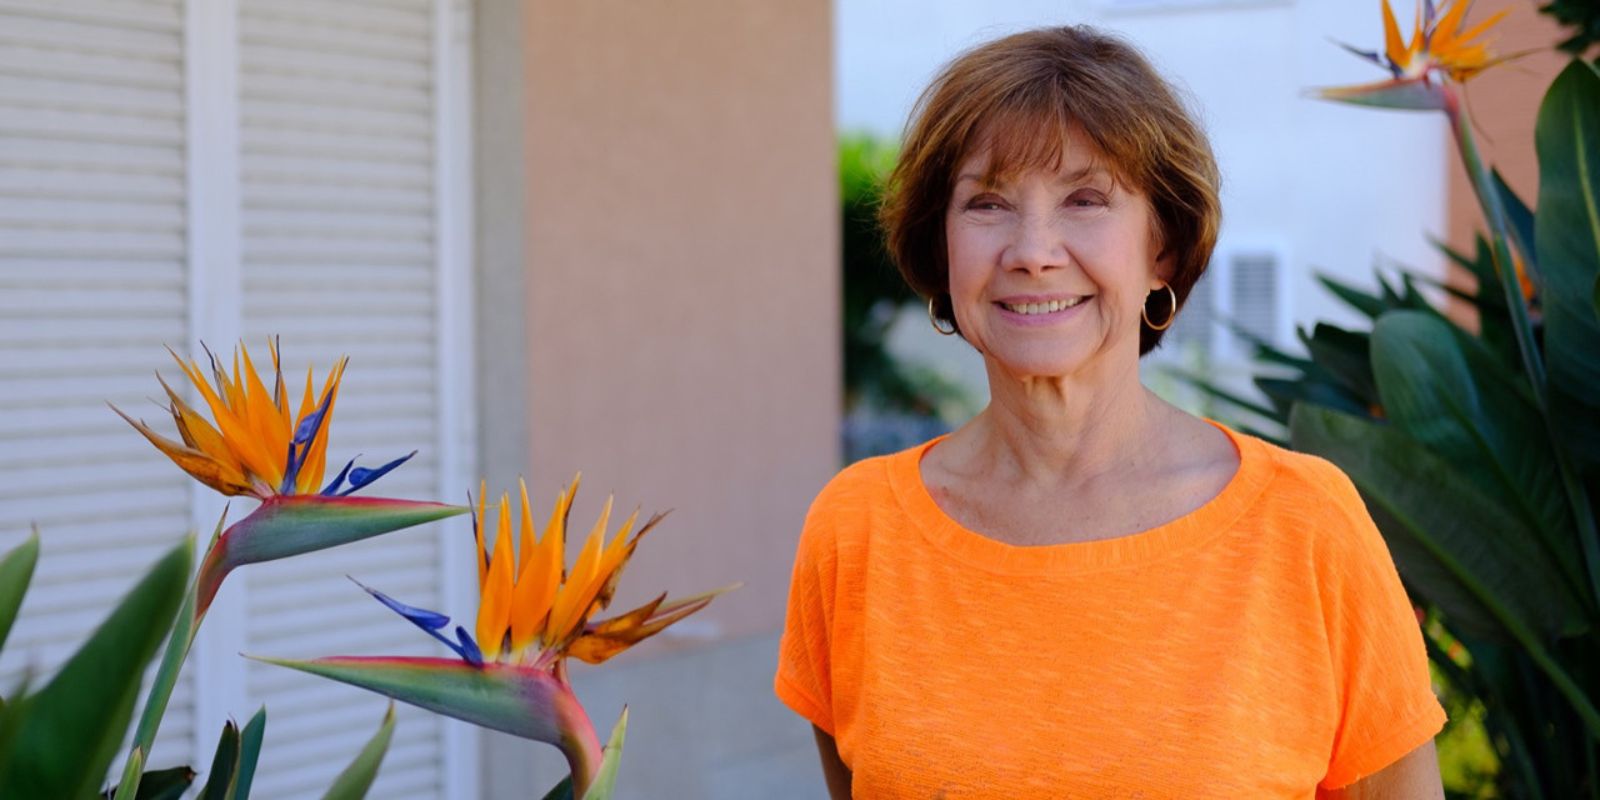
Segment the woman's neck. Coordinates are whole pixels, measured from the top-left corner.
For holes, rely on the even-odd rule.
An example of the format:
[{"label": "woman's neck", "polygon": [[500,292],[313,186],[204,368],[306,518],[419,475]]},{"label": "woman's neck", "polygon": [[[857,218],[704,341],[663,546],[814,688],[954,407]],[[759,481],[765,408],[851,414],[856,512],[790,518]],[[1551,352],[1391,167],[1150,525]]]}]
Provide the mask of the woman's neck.
[{"label": "woman's neck", "polygon": [[1146,447],[1164,405],[1140,384],[1136,362],[1131,369],[1111,374],[1049,378],[1017,378],[990,367],[991,403],[963,432],[967,439],[963,466],[1003,480],[1038,485],[1083,484],[1128,471],[1138,472],[1150,450]]}]

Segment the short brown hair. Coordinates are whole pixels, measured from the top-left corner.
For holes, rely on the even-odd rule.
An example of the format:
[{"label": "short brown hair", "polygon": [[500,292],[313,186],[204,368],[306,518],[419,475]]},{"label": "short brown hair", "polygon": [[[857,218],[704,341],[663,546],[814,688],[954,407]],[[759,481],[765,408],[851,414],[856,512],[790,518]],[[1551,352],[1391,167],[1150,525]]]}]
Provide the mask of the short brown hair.
[{"label": "short brown hair", "polygon": [[[1111,172],[1149,197],[1163,251],[1173,251],[1174,274],[1169,282],[1181,307],[1208,264],[1220,226],[1219,173],[1206,137],[1170,86],[1132,45],[1084,25],[1032,30],[1011,35],[967,51],[946,66],[919,98],[908,124],[900,155],[888,182],[880,215],[890,256],[912,289],[934,301],[935,316],[955,325],[948,290],[948,256],[944,224],[958,166],[977,148],[990,147],[987,181],[1030,168],[1057,169],[1069,131],[1080,129],[1110,161]],[[1140,354],[1145,355],[1159,343],[1164,333],[1141,323]],[[1150,315],[1160,320],[1168,302],[1162,292]]]}]

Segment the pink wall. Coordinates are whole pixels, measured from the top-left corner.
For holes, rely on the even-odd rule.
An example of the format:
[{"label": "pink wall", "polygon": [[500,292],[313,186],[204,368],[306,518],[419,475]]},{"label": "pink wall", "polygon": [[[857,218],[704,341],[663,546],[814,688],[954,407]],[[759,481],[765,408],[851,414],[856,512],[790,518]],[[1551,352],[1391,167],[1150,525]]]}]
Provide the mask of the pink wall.
[{"label": "pink wall", "polygon": [[[586,478],[573,514],[574,530],[586,532],[607,492],[615,490],[620,510],[676,510],[641,546],[622,582],[618,603],[640,602],[661,590],[687,594],[738,580],[746,584],[683,628],[724,638],[779,629],[795,539],[809,500],[836,468],[839,393],[837,205],[831,94],[831,20],[828,0],[648,3],[613,0],[531,0],[525,5],[526,281],[529,485],[538,506],[547,508],[559,486],[580,468]],[[651,642],[637,657],[672,650],[670,642]]]}]

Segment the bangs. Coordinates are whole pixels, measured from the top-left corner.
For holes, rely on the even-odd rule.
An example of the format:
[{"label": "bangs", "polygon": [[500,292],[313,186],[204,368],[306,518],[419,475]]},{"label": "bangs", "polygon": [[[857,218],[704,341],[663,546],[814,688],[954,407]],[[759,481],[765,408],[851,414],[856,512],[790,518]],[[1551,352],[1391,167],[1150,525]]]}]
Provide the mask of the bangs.
[{"label": "bangs", "polygon": [[1070,111],[1071,100],[1058,86],[997,99],[989,108],[976,109],[973,131],[957,160],[958,164],[980,151],[988,153],[983,175],[983,182],[989,186],[1037,169],[1054,175],[1061,170],[1070,146],[1086,151],[1085,168],[1106,168],[1115,182],[1122,183],[1127,176],[1114,159],[1109,157],[1092,124],[1088,124]]}]

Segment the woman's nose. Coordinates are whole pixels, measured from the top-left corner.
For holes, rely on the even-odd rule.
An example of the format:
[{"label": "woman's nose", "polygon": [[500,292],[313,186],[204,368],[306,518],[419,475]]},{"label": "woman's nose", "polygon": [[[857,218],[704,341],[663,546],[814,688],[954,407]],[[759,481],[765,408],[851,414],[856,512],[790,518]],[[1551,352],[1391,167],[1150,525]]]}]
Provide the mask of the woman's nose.
[{"label": "woman's nose", "polygon": [[1008,247],[1001,266],[1007,269],[1022,270],[1035,273],[1064,266],[1068,257],[1060,234],[1048,220],[1035,215],[1027,215],[1018,220],[1013,240]]}]

